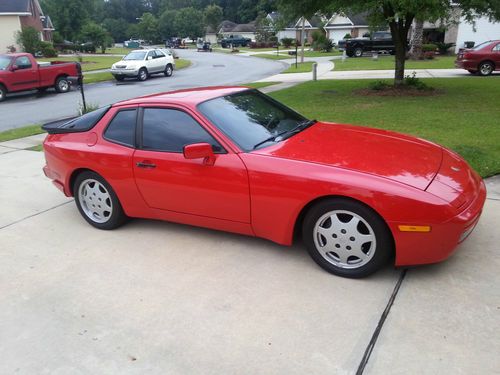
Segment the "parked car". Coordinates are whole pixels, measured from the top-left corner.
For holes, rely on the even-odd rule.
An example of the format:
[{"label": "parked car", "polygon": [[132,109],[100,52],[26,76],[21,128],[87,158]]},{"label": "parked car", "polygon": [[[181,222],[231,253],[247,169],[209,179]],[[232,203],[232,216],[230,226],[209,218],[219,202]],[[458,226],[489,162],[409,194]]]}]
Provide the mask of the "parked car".
[{"label": "parked car", "polygon": [[478,74],[484,76],[490,75],[494,70],[500,70],[500,40],[493,41],[488,41],[478,45],[470,49],[460,50],[457,56],[455,63],[456,67],[468,70],[472,74]]},{"label": "parked car", "polygon": [[126,55],[122,60],[112,65],[111,72],[117,81],[123,81],[125,78],[130,77],[136,78],[140,81],[144,81],[151,75],[161,73],[168,77],[172,76],[175,64],[172,54],[168,54],[159,49],[143,49],[141,50],[135,50]]},{"label": "parked car", "polygon": [[71,77],[78,77],[81,73],[81,68],[79,64],[75,62],[52,62],[38,63],[32,55],[27,53],[16,53],[14,54],[0,54],[0,102],[5,100],[7,94],[10,93],[37,89],[42,91],[53,86],[58,93],[64,93],[70,90],[71,86]]},{"label": "parked car", "polygon": [[201,40],[197,42],[197,51],[200,52],[212,52],[211,42]]},{"label": "parked car", "polygon": [[391,54],[395,54],[395,46],[390,32],[374,32],[371,38],[360,38],[346,39],[339,41],[338,45],[340,50],[345,50],[348,57],[361,57],[363,53],[368,51],[387,52]]},{"label": "parked car", "polygon": [[160,219],[265,238],[283,245],[290,245],[300,232],[312,258],[327,271],[344,277],[363,277],[375,271],[394,258],[396,267],[443,261],[471,233],[479,219],[486,196],[485,186],[479,175],[458,155],[438,145],[417,138],[382,130],[310,120],[257,90],[239,87],[216,87],[173,91],[120,102],[72,120],[47,124],[42,127],[49,133],[44,142],[46,165],[43,172],[67,196],[74,196],[78,210],[88,223],[99,229],[113,229],[123,224],[128,217]]},{"label": "parked car", "polygon": [[237,47],[241,46],[242,47],[246,47],[251,41],[251,39],[247,38],[242,37],[244,36],[238,35],[230,35],[230,36],[223,39],[220,42],[222,48]]}]

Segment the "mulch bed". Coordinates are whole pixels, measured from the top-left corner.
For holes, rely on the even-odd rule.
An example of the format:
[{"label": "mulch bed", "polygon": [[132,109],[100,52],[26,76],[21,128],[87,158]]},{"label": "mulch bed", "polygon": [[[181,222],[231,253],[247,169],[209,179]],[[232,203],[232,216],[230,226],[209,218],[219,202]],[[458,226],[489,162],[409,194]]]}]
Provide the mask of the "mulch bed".
[{"label": "mulch bed", "polygon": [[401,96],[412,97],[435,96],[439,95],[443,93],[443,91],[432,88],[421,90],[411,87],[389,87],[379,90],[375,90],[367,88],[363,89],[354,90],[353,92],[358,95],[365,96],[369,96],[396,97]]}]

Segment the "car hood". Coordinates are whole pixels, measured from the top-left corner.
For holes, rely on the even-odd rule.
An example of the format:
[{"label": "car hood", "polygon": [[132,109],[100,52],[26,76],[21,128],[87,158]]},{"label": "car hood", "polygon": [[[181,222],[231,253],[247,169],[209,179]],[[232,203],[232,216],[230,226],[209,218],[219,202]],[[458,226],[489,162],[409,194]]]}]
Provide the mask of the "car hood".
[{"label": "car hood", "polygon": [[430,142],[409,136],[387,131],[356,126],[319,122],[282,142],[275,145],[254,151],[256,153],[276,157],[328,165],[348,169],[379,176],[403,183],[424,190],[431,182],[436,175],[441,164],[443,151],[441,147]]}]

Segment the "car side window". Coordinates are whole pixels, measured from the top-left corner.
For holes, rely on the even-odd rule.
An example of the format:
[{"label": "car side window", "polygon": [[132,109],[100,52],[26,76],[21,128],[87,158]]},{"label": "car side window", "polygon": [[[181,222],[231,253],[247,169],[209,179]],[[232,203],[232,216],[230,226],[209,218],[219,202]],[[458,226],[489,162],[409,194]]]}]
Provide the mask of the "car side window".
[{"label": "car side window", "polygon": [[500,43],[496,45],[493,49],[494,52],[500,52]]},{"label": "car side window", "polygon": [[143,149],[148,150],[171,152],[182,153],[185,145],[196,143],[209,143],[213,148],[216,153],[225,152],[218,142],[196,121],[191,116],[184,112],[179,110],[160,108],[145,108],[143,118],[143,124],[142,145]]},{"label": "car side window", "polygon": [[126,146],[131,147],[135,147],[136,112],[136,109],[127,109],[117,112],[116,114],[110,122],[106,129],[104,133],[104,138],[112,142],[120,144]]},{"label": "car side window", "polygon": [[154,51],[150,51],[147,56],[147,59],[151,58],[149,57],[154,58]]},{"label": "car side window", "polygon": [[156,58],[161,58],[166,56],[160,51],[159,50],[155,51],[156,53]]},{"label": "car side window", "polygon": [[32,67],[32,65],[30,59],[26,56],[21,56],[16,59],[14,65],[18,65],[16,66],[20,69],[28,69]]}]

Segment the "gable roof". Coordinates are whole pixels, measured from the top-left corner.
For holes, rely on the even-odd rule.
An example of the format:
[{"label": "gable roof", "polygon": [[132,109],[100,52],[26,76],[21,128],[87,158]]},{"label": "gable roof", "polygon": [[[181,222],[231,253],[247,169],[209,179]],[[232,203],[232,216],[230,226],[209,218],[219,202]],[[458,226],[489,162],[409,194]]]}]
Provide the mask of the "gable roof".
[{"label": "gable roof", "polygon": [[30,7],[30,0],[0,0],[0,14],[4,13],[7,14],[30,15],[31,14]]},{"label": "gable roof", "polygon": [[256,30],[255,22],[256,21],[245,24],[238,24],[230,31],[235,32],[255,32]]},{"label": "gable roof", "polygon": [[[344,13],[333,14],[331,18],[330,18],[325,26],[327,28],[331,27],[348,26],[368,26],[367,15],[367,11],[362,13],[350,13],[342,14]],[[343,21],[340,22],[333,22],[334,20],[339,18]]]},{"label": "gable roof", "polygon": [[232,31],[237,24],[233,22],[228,20],[224,20],[219,26],[219,32],[228,32]]}]

